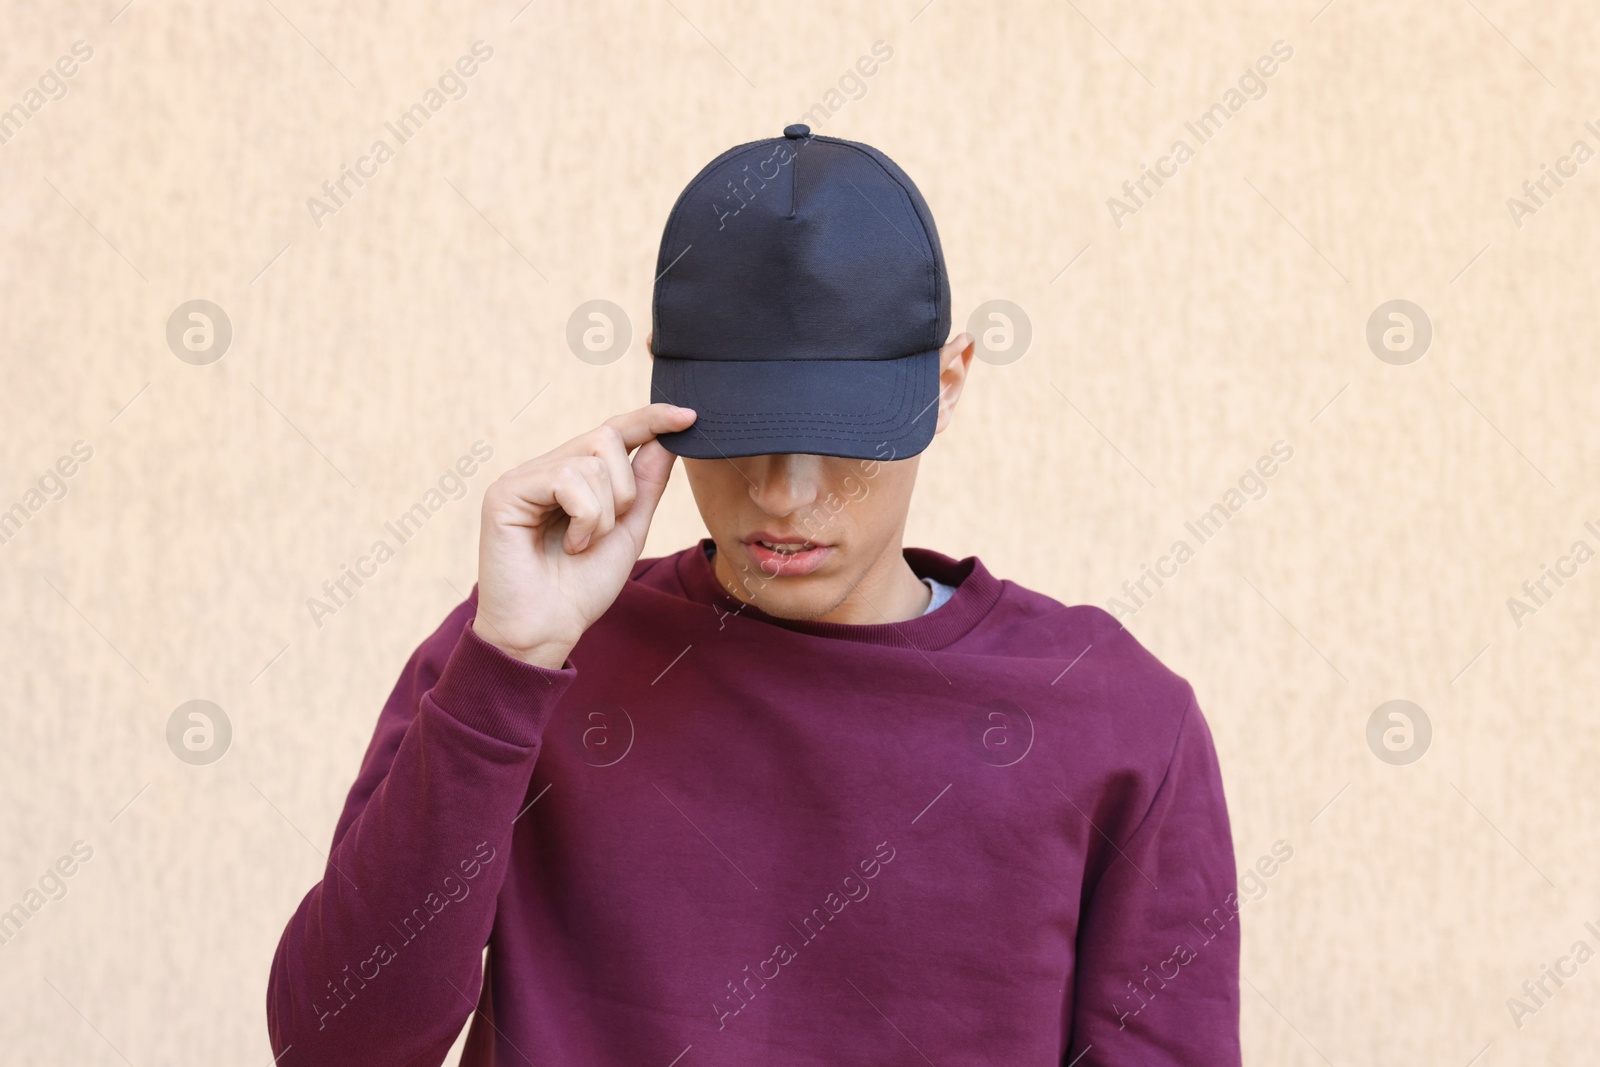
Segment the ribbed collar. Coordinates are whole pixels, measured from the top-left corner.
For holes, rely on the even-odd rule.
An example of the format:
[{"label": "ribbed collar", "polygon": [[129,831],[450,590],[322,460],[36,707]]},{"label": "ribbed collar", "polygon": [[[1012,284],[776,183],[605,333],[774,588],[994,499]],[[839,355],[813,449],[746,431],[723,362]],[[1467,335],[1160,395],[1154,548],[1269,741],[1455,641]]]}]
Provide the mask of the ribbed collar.
[{"label": "ribbed collar", "polygon": [[903,622],[854,624],[785,618],[771,615],[741,601],[720,586],[709,552],[714,540],[708,537],[678,554],[677,573],[686,595],[692,600],[717,606],[722,610],[798,633],[893,647],[912,647],[925,650],[947,648],[969,632],[995,606],[1002,594],[1005,582],[994,577],[975,555],[960,560],[926,548],[903,547],[902,555],[918,578],[927,575],[956,588],[950,599],[935,611]]}]

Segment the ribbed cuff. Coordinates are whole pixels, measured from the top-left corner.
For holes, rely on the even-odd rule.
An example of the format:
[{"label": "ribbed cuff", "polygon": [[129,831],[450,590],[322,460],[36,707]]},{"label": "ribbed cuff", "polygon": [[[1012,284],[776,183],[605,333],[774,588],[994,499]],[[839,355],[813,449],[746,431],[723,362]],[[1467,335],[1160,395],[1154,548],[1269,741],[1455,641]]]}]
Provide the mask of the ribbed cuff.
[{"label": "ribbed cuff", "polygon": [[557,702],[578,674],[568,659],[559,671],[515,659],[478,636],[469,619],[433,688],[423,697],[465,726],[508,743],[531,748],[538,744]]}]

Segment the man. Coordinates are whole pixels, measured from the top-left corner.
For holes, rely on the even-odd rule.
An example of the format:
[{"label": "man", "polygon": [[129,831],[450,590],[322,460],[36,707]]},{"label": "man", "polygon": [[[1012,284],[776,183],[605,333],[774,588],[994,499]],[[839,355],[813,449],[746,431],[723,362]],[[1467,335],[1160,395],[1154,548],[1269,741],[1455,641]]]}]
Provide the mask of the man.
[{"label": "man", "polygon": [[[469,1018],[464,1064],[659,1065],[1023,1064],[1238,1064],[1238,906],[1231,834],[1214,746],[1193,691],[1098,607],[1068,606],[991,574],[980,561],[901,545],[920,453],[952,420],[974,352],[970,334],[950,338],[950,295],[934,221],[914,183],[877,149],[788,127],[784,137],[735,147],[711,162],[680,196],[663,234],[650,339],[654,400],[506,473],[485,492],[477,587],[415,652],[387,703],[335,831],[326,873],[287,924],[267,990],[271,1040],[280,1064],[439,1064]],[[638,558],[677,455],[711,536],[668,557]],[[1019,502],[1012,519],[1057,540],[1055,502]]]}]

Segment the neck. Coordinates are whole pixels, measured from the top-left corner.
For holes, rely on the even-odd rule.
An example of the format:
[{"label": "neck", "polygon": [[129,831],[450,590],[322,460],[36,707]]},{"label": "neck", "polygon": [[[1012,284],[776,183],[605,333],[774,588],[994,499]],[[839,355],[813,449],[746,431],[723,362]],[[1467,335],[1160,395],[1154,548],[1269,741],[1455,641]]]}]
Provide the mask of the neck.
[{"label": "neck", "polygon": [[827,613],[819,617],[820,621],[854,624],[875,624],[906,621],[920,616],[931,603],[931,590],[917,576],[905,560],[898,537],[889,549],[879,558],[845,599]]}]

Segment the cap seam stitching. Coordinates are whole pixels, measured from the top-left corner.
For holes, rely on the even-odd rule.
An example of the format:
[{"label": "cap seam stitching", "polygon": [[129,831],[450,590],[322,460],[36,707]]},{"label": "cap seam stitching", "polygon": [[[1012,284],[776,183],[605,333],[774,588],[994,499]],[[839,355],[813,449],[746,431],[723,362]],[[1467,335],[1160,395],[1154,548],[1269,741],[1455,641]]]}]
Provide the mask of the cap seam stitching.
[{"label": "cap seam stitching", "polygon": [[702,167],[700,171],[681,192],[669,213],[667,229],[664,233],[657,263],[658,279],[652,298],[652,329],[658,324],[658,314],[661,293],[665,284],[661,262],[667,250],[672,247],[672,237],[678,230],[687,211],[680,214],[678,210],[696,189],[711,178],[719,165],[744,150],[772,142],[774,138],[756,140],[729,148]]},{"label": "cap seam stitching", "polygon": [[[880,169],[902,194],[900,205],[903,211],[909,211],[914,222],[928,243],[928,251],[923,254],[930,285],[930,301],[933,307],[935,322],[933,329],[937,334],[939,314],[937,271],[933,250],[935,245],[926,225],[916,210],[909,191],[903,183],[874,156],[856,144],[837,138],[824,137],[823,139],[850,149],[863,156]],[[935,347],[941,346],[943,339],[933,335],[930,343]]]},{"label": "cap seam stitching", "polygon": [[[879,416],[874,422],[863,423],[857,420],[833,418],[822,418],[818,420],[822,425],[832,424],[846,425],[858,428],[858,432],[872,426],[885,424],[895,420],[895,415],[903,410],[904,398],[910,385],[910,374],[902,374],[897,385],[893,399],[878,408],[863,413],[863,416]],[[723,417],[722,421],[737,423],[758,423],[764,425],[779,425],[799,421],[794,418],[768,418],[744,415],[737,411],[728,412],[701,404],[693,405],[695,410]],[[692,394],[698,384],[699,361],[689,360],[684,363],[691,376],[686,384]],[[826,412],[792,411],[782,413],[788,416],[837,416],[838,412]],[[884,411],[892,412],[887,415],[879,415]]]},{"label": "cap seam stitching", "polygon": [[675,356],[661,355],[657,357],[665,362],[724,363],[795,363],[799,364],[820,363],[843,364],[868,363],[882,363],[910,359],[938,351],[941,346],[919,348],[912,352],[889,356],[874,357],[745,359],[722,359],[706,356]]}]

